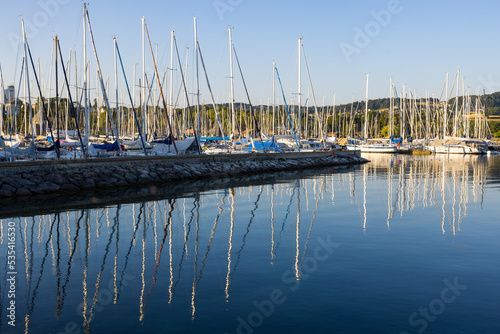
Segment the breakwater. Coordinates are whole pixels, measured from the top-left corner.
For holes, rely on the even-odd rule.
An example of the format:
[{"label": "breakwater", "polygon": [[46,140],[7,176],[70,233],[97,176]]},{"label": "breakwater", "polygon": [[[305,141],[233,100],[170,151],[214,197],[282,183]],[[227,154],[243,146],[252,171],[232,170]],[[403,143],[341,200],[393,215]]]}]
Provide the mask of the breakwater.
[{"label": "breakwater", "polygon": [[290,153],[266,153],[209,155],[132,157],[134,156],[99,159],[34,161],[0,163],[0,198],[14,198],[49,194],[74,193],[92,190],[121,188],[152,185],[158,187],[175,181],[217,178],[267,172],[274,172],[364,163],[368,161],[353,154],[345,155],[336,155],[331,152],[294,152]]}]

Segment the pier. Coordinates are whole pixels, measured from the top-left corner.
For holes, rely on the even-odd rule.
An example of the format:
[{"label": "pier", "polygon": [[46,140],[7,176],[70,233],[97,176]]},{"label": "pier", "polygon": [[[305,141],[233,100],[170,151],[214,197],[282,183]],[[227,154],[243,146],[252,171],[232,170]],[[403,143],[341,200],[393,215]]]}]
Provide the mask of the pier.
[{"label": "pier", "polygon": [[213,179],[273,172],[288,171],[335,166],[344,166],[368,162],[354,152],[344,152],[326,151],[321,152],[260,153],[242,154],[196,155],[172,156],[135,156],[110,158],[71,160],[25,161],[1,163],[0,168],[0,197],[14,199],[13,203],[22,198],[29,199],[22,204],[29,206],[30,200],[55,194],[74,194],[89,191],[112,189],[125,189],[133,187],[145,187],[153,193],[162,188],[169,187],[169,183],[180,181],[211,180]]}]

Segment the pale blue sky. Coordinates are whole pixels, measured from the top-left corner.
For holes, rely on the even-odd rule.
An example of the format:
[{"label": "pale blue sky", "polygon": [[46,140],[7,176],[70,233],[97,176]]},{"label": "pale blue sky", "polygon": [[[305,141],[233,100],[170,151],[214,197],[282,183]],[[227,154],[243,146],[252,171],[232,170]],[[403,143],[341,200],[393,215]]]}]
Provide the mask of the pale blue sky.
[{"label": "pale blue sky", "polygon": [[[288,102],[292,103],[297,91],[298,53],[297,38],[302,37],[311,76],[318,103],[330,103],[335,92],[338,103],[345,103],[360,97],[366,74],[370,74],[369,98],[387,97],[389,93],[389,76],[393,77],[399,92],[404,84],[424,97],[427,91],[440,97],[447,71],[450,75],[450,88],[458,67],[472,93],[500,91],[500,53],[498,19],[500,4],[497,0],[461,1],[401,0],[322,1],[218,0],[159,1],[110,1],[90,1],[88,8],[103,72],[110,77],[110,89],[114,88],[113,36],[117,37],[128,78],[132,80],[133,64],[138,63],[138,76],[141,68],[141,17],[146,18],[153,43],[158,43],[160,72],[170,64],[170,31],[174,28],[183,65],[185,61],[186,47],[190,47],[188,88],[192,91],[194,70],[193,17],[198,18],[198,35],[209,77],[217,102],[227,102],[229,98],[229,68],[228,27],[233,26],[233,38],[253,104],[267,103],[272,96],[272,62],[276,60]],[[33,57],[40,58],[43,73],[48,77],[53,35],[58,34],[65,59],[70,48],[77,52],[78,67],[82,67],[82,2],[74,0],[18,0],[3,1],[0,13],[0,64],[3,70],[5,86],[18,81],[22,56],[16,37],[21,35],[20,14],[26,20]],[[247,102],[235,64],[235,100]],[[305,64],[302,62],[302,103],[306,101],[309,86]],[[209,98],[204,79],[202,75],[202,97],[208,104]],[[152,67],[148,56],[148,68]]]}]

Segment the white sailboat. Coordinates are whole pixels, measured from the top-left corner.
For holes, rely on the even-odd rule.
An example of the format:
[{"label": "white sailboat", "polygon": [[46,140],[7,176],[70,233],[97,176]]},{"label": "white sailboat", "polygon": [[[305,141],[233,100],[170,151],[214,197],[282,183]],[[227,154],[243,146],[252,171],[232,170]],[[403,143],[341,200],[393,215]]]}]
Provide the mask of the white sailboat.
[{"label": "white sailboat", "polygon": [[387,144],[381,140],[377,140],[376,142],[372,141],[368,141],[368,88],[369,74],[367,74],[366,79],[366,95],[365,112],[365,116],[364,131],[363,129],[365,140],[358,145],[354,144],[346,145],[347,150],[359,150],[363,153],[397,153],[397,145],[392,145],[388,139]]}]

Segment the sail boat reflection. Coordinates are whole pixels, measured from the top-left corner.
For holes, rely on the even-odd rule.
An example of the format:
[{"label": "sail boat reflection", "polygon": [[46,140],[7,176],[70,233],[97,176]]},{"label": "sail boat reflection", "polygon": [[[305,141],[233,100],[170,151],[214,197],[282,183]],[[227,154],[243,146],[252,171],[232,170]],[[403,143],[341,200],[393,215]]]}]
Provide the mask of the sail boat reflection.
[{"label": "sail boat reflection", "polygon": [[[67,293],[66,289],[70,279],[71,271],[72,266],[74,257],[77,249],[79,238],[80,224],[84,216],[84,212],[82,209],[80,216],[76,222],[76,230],[72,245],[72,247],[67,264],[68,267],[65,280],[61,290],[62,292],[62,296],[58,303],[56,314],[59,319],[64,303],[64,301]],[[68,240],[69,245],[71,245],[71,241]],[[69,215],[68,220],[69,222]]]},{"label": "sail boat reflection", "polygon": [[234,188],[230,188],[229,191],[230,196],[231,200],[230,226],[229,240],[229,244],[227,256],[228,261],[227,270],[225,290],[225,299],[227,303],[229,299],[229,289],[231,273],[231,257],[233,244],[232,240],[233,240],[234,227],[235,209],[235,193]]},{"label": "sail boat reflection", "polygon": [[[484,195],[484,181],[486,177],[487,169],[486,161],[482,157],[468,156],[440,156],[432,157],[369,155],[365,155],[372,162],[363,166],[363,178],[365,178],[366,172],[370,170],[374,173],[382,173],[387,175],[387,227],[389,228],[395,212],[399,211],[401,219],[405,212],[413,210],[419,206],[425,208],[430,205],[436,207],[442,233],[444,234],[448,231],[454,235],[461,230],[461,224],[467,213],[467,208],[470,201],[481,202]],[[365,198],[373,199],[368,192],[367,197],[363,196],[363,208],[365,205]],[[363,214],[363,227],[366,227],[366,216]],[[394,191],[393,184],[396,179],[398,187]],[[472,192],[472,198],[469,194],[470,188]]]},{"label": "sail boat reflection", "polygon": [[187,225],[187,230],[185,234],[184,241],[183,250],[179,264],[177,276],[177,279],[173,285],[172,290],[172,292],[170,296],[169,303],[173,302],[172,301],[172,298],[175,291],[176,287],[181,279],[182,265],[186,256],[188,247],[188,241],[191,230],[191,225],[193,221],[195,216],[195,212],[199,206],[200,204],[200,196],[198,193],[195,197],[193,204],[193,207],[191,211],[190,219]]},{"label": "sail boat reflection", "polygon": [[[40,271],[38,279],[34,289],[32,295],[30,302],[28,303],[27,310],[25,318],[25,333],[28,333],[29,329],[30,318],[34,310],[35,305],[35,301],[39,287],[43,277],[45,265],[45,262],[49,252],[49,244],[52,239],[52,231],[58,215],[54,215],[53,221],[50,226],[49,236],[45,245],[45,254],[40,265]],[[29,293],[28,291],[27,302],[29,299]]]},{"label": "sail boat reflection", "polygon": [[[43,298],[44,305],[53,305],[47,312],[61,323],[74,316],[73,301],[78,300],[78,321],[82,333],[96,331],[109,312],[132,312],[128,318],[144,326],[159,309],[169,314],[174,309],[193,321],[200,319],[215,301],[228,308],[230,299],[234,302],[240,281],[250,280],[242,273],[251,257],[253,262],[261,259],[269,272],[282,271],[282,264],[291,269],[292,279],[304,279],[314,237],[337,206],[346,204],[359,209],[360,216],[356,220],[358,233],[369,233],[377,222],[380,228],[394,230],[409,211],[426,208],[436,215],[431,224],[440,224],[440,233],[457,235],[472,203],[482,203],[487,166],[479,159],[462,160],[460,164],[448,157],[433,157],[391,156],[371,159],[372,163],[361,166],[354,172],[325,175],[254,186],[251,194],[248,187],[230,188],[202,193],[194,193],[189,197],[119,205],[39,216],[18,218],[20,250],[24,250],[20,280],[26,290],[25,332],[40,330],[34,322],[34,312],[45,311],[35,307],[37,300]],[[127,276],[136,273],[136,284],[128,285]],[[374,221],[375,212],[381,212],[382,219]],[[208,304],[207,293],[213,294]],[[115,306],[107,308],[108,303]]]},{"label": "sail boat reflection", "polygon": [[[169,204],[168,218],[166,220],[163,238],[158,252],[156,258],[156,264],[154,270],[153,277],[153,281],[150,287],[148,294],[144,303],[144,309],[148,299],[155,284],[157,280],[156,276],[158,271],[158,267],[160,264],[162,251],[168,235],[171,230],[172,218],[172,214],[174,207],[175,199],[171,199],[173,200],[168,200]],[[140,319],[142,321],[144,316],[144,312],[142,312]],[[155,254],[156,252],[156,244],[155,246]]]},{"label": "sail boat reflection", "polygon": [[90,326],[93,319],[96,305],[98,301],[102,273],[103,273],[111,244],[113,239],[113,236],[117,228],[118,223],[119,211],[121,206],[118,205],[116,214],[110,235],[109,236],[108,242],[105,247],[105,252],[100,268],[99,272],[96,279],[95,290],[92,306],[90,308],[89,312],[89,316],[86,321],[83,325],[86,333],[90,333]]},{"label": "sail boat reflection", "polygon": [[[215,219],[210,235],[205,254],[201,263],[201,267],[199,273],[196,270],[196,260],[195,263],[195,274],[193,279],[192,294],[191,302],[192,314],[192,320],[194,320],[195,312],[196,311],[195,302],[196,289],[203,275],[203,270],[205,267],[207,258],[211,248],[212,243],[219,220],[220,217],[223,211],[223,208],[225,204],[225,200],[227,197],[227,190],[226,190],[221,200],[221,204],[218,207],[218,213]],[[198,241],[198,237],[196,240]],[[198,229],[197,234],[198,236]]]},{"label": "sail boat reflection", "polygon": [[319,204],[321,199],[323,199],[323,195],[325,187],[326,182],[326,178],[324,177],[323,176],[321,185],[319,190],[317,193],[316,198],[316,202],[314,211],[312,213],[312,217],[310,223],[309,229],[306,237],[306,241],[304,245],[304,249],[303,250],[301,259],[299,264],[297,265],[301,268],[307,252],[307,248],[311,235],[315,219],[316,219],[317,212],[320,206]]},{"label": "sail boat reflection", "polygon": [[246,243],[246,239],[250,231],[251,226],[254,221],[255,215],[255,213],[259,206],[259,202],[263,192],[263,187],[262,184],[259,188],[259,192],[256,199],[254,203],[254,207],[250,213],[251,216],[249,221],[244,236],[243,234],[242,243],[237,254],[238,254],[235,265],[233,269],[233,275],[236,271],[241,258],[241,254],[245,247]]}]

